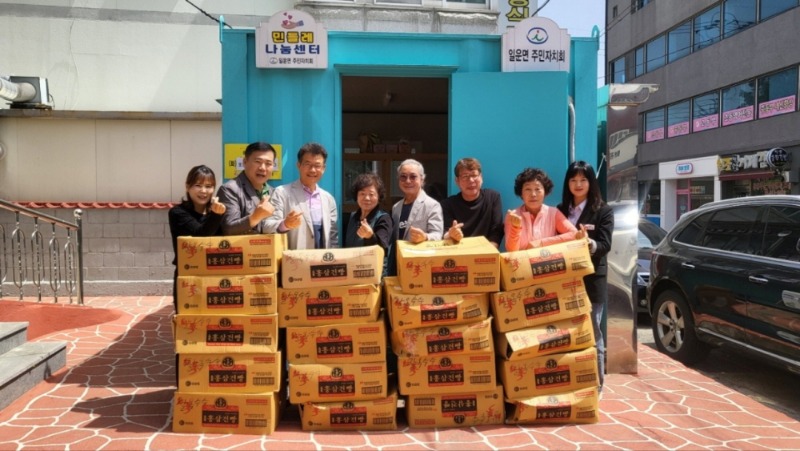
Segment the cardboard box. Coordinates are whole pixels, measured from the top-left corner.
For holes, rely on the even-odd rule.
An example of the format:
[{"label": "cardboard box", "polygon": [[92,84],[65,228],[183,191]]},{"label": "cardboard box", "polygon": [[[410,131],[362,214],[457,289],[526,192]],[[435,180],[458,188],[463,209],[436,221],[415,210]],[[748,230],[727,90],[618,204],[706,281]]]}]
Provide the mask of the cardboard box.
[{"label": "cardboard box", "polygon": [[254,234],[252,235],[200,237],[178,237],[177,244],[177,267],[179,276],[198,275],[240,275],[278,273],[282,254],[286,246],[285,234]]},{"label": "cardboard box", "polygon": [[588,247],[588,240],[573,240],[533,249],[502,253],[500,261],[503,291],[507,291],[549,282],[563,278],[575,278],[594,273],[594,268],[592,264]]},{"label": "cardboard box", "polygon": [[433,294],[452,293],[477,293],[499,291],[500,268],[499,267],[500,253],[484,236],[463,238],[458,244],[449,240],[433,241],[426,241],[415,245],[403,240],[396,241],[398,276],[403,292],[412,294],[423,293]]},{"label": "cardboard box", "polygon": [[289,396],[291,404],[300,404],[308,402],[329,402],[352,401],[381,399],[387,397],[387,369],[385,361],[369,363],[317,364],[289,364]]},{"label": "cardboard box", "polygon": [[533,424],[570,423],[591,424],[599,421],[599,396],[596,388],[589,388],[579,390],[518,400],[509,400],[512,406],[506,424]]},{"label": "cardboard box", "polygon": [[321,325],[300,327],[296,326],[288,327],[286,331],[286,348],[288,361],[295,364],[314,363],[332,364],[337,363],[348,363],[385,362],[387,351],[387,337],[384,319],[380,317],[377,321],[366,323],[358,323],[331,325]]},{"label": "cardboard box", "polygon": [[283,381],[283,377],[281,353],[236,354],[179,354],[177,367],[178,381],[177,387],[179,392],[214,393],[236,393],[240,394],[251,393],[275,392],[279,390]]},{"label": "cardboard box", "polygon": [[502,385],[498,385],[491,391],[454,394],[438,394],[410,395],[406,403],[406,414],[408,426],[412,428],[465,427],[503,424],[505,417],[505,404],[503,398],[503,389]]},{"label": "cardboard box", "polygon": [[277,313],[277,290],[278,280],[276,274],[261,274],[259,275],[202,276],[179,276],[177,287],[177,313],[190,314],[272,314]]},{"label": "cardboard box", "polygon": [[350,401],[326,403],[310,402],[299,405],[302,430],[307,431],[331,431],[354,430],[397,430],[397,405],[398,397],[396,387],[391,387],[387,397],[374,400],[360,401]]},{"label": "cardboard box", "polygon": [[494,319],[495,332],[506,332],[526,328],[588,313],[591,311],[591,301],[586,293],[582,277],[576,278],[565,278],[550,282],[508,291],[503,291],[491,294],[491,307]]},{"label": "cardboard box", "polygon": [[489,293],[447,294],[412,294],[403,292],[397,277],[384,277],[384,287],[386,291],[389,319],[392,330],[396,330],[431,326],[463,324],[483,320],[488,317],[489,309]]},{"label": "cardboard box", "polygon": [[491,391],[497,383],[496,377],[495,356],[491,353],[476,354],[437,356],[425,356],[403,357],[398,358],[398,389],[402,395],[416,395],[436,393],[460,393],[484,391]]},{"label": "cardboard box", "polygon": [[380,286],[371,284],[335,287],[317,288],[298,288],[292,289],[278,288],[278,303],[279,327],[345,324],[360,322],[372,322],[377,320],[381,305]]},{"label": "cardboard box", "polygon": [[352,248],[293,250],[288,250],[283,253],[282,260],[282,288],[311,288],[340,286],[364,284],[380,284],[383,268],[384,251],[377,245]]},{"label": "cardboard box", "polygon": [[584,314],[576,317],[564,319],[554,322],[523,329],[498,334],[496,341],[497,354],[508,360],[520,360],[552,354],[581,350],[595,345],[595,341],[590,314]]},{"label": "cardboard box", "polygon": [[174,396],[173,423],[172,432],[264,435],[273,433],[279,421],[279,416],[282,402],[277,393],[245,394],[217,393],[186,393],[176,392]]},{"label": "cardboard box", "polygon": [[438,326],[410,329],[403,329],[392,332],[391,337],[392,348],[395,354],[402,357],[415,356],[456,355],[494,352],[494,338],[492,333],[491,318],[468,324],[446,326]]},{"label": "cardboard box", "polygon": [[508,399],[522,399],[555,393],[559,393],[597,387],[599,383],[597,365],[597,355],[594,346],[582,351],[555,354],[523,360],[503,361],[501,366],[500,375]]},{"label": "cardboard box", "polygon": [[200,315],[178,314],[174,318],[175,331],[174,335],[176,344],[175,350],[177,354],[192,353],[273,353],[278,352],[278,324],[277,314],[269,315]]}]

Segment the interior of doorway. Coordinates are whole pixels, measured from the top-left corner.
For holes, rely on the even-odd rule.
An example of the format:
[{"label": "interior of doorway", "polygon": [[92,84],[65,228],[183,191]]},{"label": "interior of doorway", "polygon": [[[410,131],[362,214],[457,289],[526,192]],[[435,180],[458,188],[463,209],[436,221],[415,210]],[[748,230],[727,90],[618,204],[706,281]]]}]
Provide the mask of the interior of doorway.
[{"label": "interior of doorway", "polygon": [[423,165],[426,175],[424,188],[427,194],[439,200],[447,196],[449,135],[448,130],[449,78],[350,76],[342,76],[342,169],[342,207],[345,231],[349,213],[358,209],[355,200],[351,194],[351,185],[358,174],[371,171],[380,176],[386,188],[386,196],[380,206],[389,213],[393,204],[402,198],[397,179],[397,168],[404,159],[413,158]]}]

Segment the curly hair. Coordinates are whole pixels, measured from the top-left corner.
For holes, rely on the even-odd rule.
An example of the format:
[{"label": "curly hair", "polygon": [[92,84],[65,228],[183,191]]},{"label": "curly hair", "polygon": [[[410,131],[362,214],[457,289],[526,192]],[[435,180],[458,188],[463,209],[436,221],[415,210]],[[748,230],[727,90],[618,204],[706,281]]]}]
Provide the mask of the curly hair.
[{"label": "curly hair", "polygon": [[351,188],[351,192],[353,199],[358,199],[358,192],[370,186],[374,186],[378,194],[379,202],[384,200],[386,192],[385,187],[380,177],[374,173],[369,172],[367,173],[363,173],[358,175],[352,184]]},{"label": "curly hair", "polygon": [[525,168],[525,169],[516,176],[514,184],[514,193],[521,198],[522,194],[522,189],[525,183],[535,181],[539,181],[542,185],[545,191],[545,195],[549,195],[555,185],[544,170],[537,168],[529,168]]}]

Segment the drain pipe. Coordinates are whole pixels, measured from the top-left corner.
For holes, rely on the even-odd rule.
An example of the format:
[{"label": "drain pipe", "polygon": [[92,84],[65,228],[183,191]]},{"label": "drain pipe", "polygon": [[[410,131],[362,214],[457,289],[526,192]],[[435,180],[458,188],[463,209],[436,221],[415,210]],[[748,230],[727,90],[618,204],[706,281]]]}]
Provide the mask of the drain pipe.
[{"label": "drain pipe", "polygon": [[569,120],[569,164],[573,163],[575,160],[575,138],[576,116],[574,102],[571,96],[568,98]]}]

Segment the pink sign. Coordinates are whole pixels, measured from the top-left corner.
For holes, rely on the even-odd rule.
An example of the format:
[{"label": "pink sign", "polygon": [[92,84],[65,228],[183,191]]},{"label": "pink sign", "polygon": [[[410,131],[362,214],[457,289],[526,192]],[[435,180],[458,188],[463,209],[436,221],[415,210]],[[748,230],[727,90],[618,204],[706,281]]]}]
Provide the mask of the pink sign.
[{"label": "pink sign", "polygon": [[664,139],[664,127],[656,129],[647,131],[645,137],[645,142],[650,142]]},{"label": "pink sign", "polygon": [[689,134],[689,122],[687,121],[668,126],[667,135],[669,138],[677,136],[685,135]]},{"label": "pink sign", "polygon": [[754,107],[753,105],[727,111],[722,113],[722,125],[725,126],[750,121],[754,119]]},{"label": "pink sign", "polygon": [[719,115],[717,114],[711,115],[694,119],[693,124],[693,130],[696,132],[719,127]]},{"label": "pink sign", "polygon": [[765,102],[759,104],[759,118],[765,118],[782,114],[793,112],[796,110],[796,103],[795,98],[797,97],[793,95]]}]

